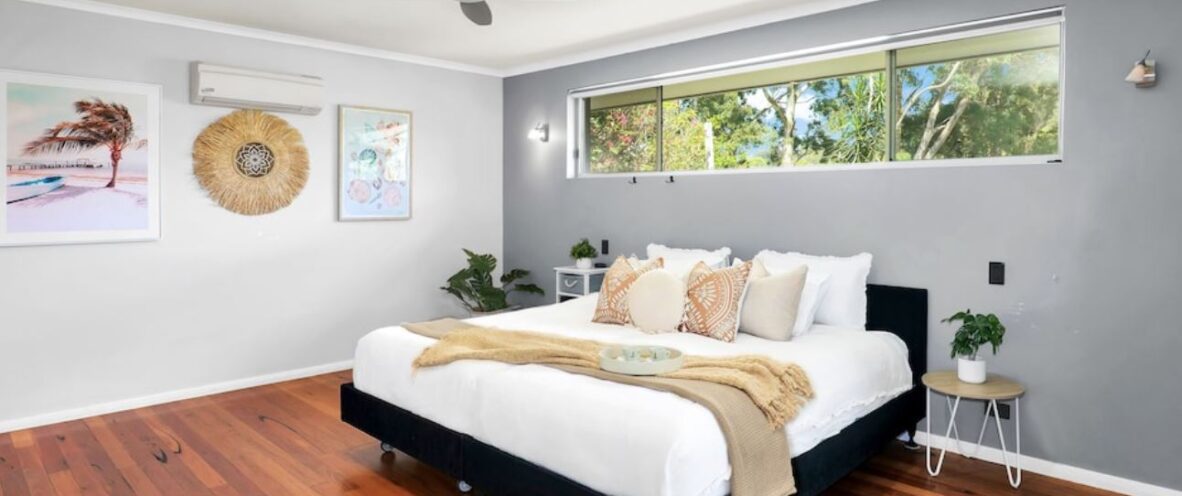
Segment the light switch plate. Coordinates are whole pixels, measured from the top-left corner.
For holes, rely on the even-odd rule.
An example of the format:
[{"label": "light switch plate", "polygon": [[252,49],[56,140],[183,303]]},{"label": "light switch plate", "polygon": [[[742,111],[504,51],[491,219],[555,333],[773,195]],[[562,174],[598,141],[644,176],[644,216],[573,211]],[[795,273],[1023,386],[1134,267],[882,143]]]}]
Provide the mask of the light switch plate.
[{"label": "light switch plate", "polygon": [[1005,285],[1005,264],[1002,262],[989,262],[988,280],[989,284],[996,285]]}]

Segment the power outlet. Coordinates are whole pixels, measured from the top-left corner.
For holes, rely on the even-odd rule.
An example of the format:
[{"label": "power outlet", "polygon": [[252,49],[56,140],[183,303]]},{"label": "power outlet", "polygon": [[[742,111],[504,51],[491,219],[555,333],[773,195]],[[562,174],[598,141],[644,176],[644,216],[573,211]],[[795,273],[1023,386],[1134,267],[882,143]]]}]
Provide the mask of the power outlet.
[{"label": "power outlet", "polygon": [[[1011,418],[1010,413],[1010,405],[1006,403],[997,403],[997,415],[1000,419],[1004,420],[1008,420]],[[992,416],[992,411],[990,411],[988,402],[985,403],[986,412]]]}]

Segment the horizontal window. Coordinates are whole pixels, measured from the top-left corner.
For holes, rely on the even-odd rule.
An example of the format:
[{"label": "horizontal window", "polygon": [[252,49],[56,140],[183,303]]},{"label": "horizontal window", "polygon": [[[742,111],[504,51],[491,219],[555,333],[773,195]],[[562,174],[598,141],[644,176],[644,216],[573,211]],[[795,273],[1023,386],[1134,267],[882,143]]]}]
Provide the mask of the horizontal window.
[{"label": "horizontal window", "polygon": [[811,57],[808,62],[745,70],[728,69],[725,74],[670,78],[669,82],[586,96],[573,93],[577,139],[570,145],[578,174],[596,174],[806,167],[1028,156],[1052,159],[1060,154],[1061,27],[1055,22],[989,27],[988,33],[970,32],[960,36],[942,36],[939,42],[911,40],[904,45]]}]

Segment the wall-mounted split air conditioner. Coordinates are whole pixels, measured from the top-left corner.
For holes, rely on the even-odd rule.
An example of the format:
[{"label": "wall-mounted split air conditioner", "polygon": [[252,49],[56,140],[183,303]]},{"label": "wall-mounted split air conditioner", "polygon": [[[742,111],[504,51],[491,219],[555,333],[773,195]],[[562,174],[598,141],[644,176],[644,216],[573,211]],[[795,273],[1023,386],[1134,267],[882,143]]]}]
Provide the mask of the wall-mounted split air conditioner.
[{"label": "wall-mounted split air conditioner", "polygon": [[323,107],[323,80],[314,76],[278,74],[248,69],[222,66],[198,62],[193,62],[191,70],[190,95],[192,104],[239,108],[245,108],[310,115],[317,115]]}]

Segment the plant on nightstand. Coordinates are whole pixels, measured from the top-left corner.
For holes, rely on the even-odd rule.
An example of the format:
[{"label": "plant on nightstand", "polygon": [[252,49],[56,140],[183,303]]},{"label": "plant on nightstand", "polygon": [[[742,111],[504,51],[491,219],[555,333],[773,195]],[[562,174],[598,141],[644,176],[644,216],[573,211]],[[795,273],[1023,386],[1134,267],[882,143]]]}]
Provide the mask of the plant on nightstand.
[{"label": "plant on nightstand", "polygon": [[440,288],[460,300],[475,316],[503,311],[509,308],[507,298],[510,293],[517,291],[544,296],[544,290],[532,283],[514,283],[528,276],[530,272],[523,269],[508,270],[500,277],[501,287],[494,285],[492,274],[495,270],[497,265],[496,257],[490,254],[480,254],[464,249],[469,266],[460,270],[448,279],[447,285]]},{"label": "plant on nightstand", "polygon": [[958,358],[958,378],[964,382],[979,384],[986,382],[986,366],[985,361],[979,358],[979,347],[989,343],[995,356],[1001,343],[1002,344],[1006,329],[995,314],[974,314],[967,309],[942,320],[943,323],[961,322],[961,326],[957,330],[951,343],[951,358]]},{"label": "plant on nightstand", "polygon": [[592,268],[592,259],[598,256],[598,252],[591,244],[587,238],[583,239],[570,248],[570,257],[575,260],[577,268],[586,270]]}]

